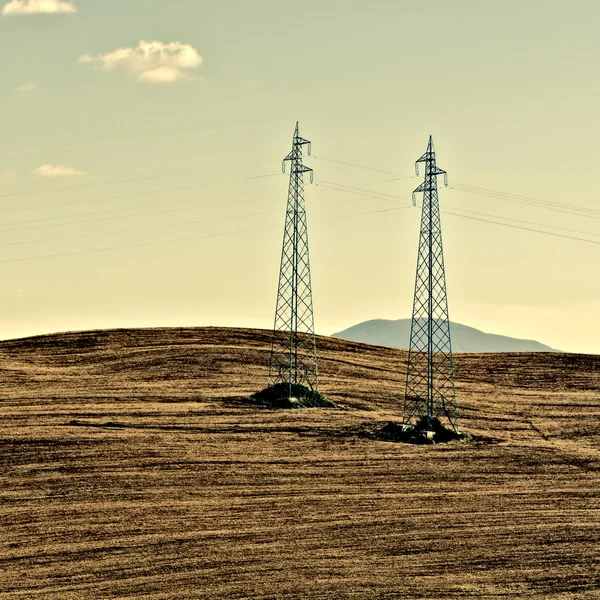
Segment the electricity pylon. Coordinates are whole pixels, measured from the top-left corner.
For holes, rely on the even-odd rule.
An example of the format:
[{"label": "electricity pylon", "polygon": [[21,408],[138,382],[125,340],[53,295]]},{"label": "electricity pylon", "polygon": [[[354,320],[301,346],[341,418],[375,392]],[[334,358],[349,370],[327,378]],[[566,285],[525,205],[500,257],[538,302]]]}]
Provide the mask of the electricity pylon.
[{"label": "electricity pylon", "polygon": [[289,396],[292,397],[292,384],[303,385],[314,391],[318,391],[318,377],[316,343],[315,339],[307,224],[304,196],[304,173],[310,173],[311,184],[313,179],[313,170],[303,164],[303,146],[307,145],[308,155],[310,155],[311,143],[299,135],[298,123],[296,123],[292,144],[292,149],[283,162],[283,172],[287,161],[291,163],[289,188],[283,242],[269,376],[269,384],[289,383]]},{"label": "electricity pylon", "polygon": [[422,213],[408,364],[403,416],[405,423],[425,419],[428,430],[432,430],[433,420],[447,418],[452,428],[457,431],[458,425],[454,379],[454,371],[448,310],[437,180],[437,176],[444,175],[447,186],[447,173],[436,166],[436,156],[431,135],[427,150],[416,163],[416,173],[419,174],[419,163],[425,163],[425,181],[413,191],[413,205],[416,193],[423,192]]}]

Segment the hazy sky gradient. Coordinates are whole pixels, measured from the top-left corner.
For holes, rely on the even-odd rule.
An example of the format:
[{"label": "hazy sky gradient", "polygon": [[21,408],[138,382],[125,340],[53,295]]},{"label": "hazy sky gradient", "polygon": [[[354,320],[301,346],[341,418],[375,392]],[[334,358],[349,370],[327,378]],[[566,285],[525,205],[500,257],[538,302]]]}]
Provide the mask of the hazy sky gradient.
[{"label": "hazy sky gradient", "polygon": [[[272,326],[288,179],[281,172],[281,159],[289,152],[295,120],[300,120],[301,134],[313,142],[315,185],[306,188],[317,332],[327,334],[371,318],[407,318],[411,312],[420,214],[418,208],[409,208],[411,191],[420,183],[412,167],[433,134],[440,166],[449,172],[450,188],[440,190],[451,319],[490,332],[534,339],[563,350],[600,353],[600,281],[596,274],[600,251],[600,212],[574,216],[568,205],[600,211],[595,175],[600,158],[597,111],[600,99],[598,22],[600,7],[594,0],[469,1],[303,1],[300,12],[291,4],[272,1],[130,0],[74,0],[76,12],[0,16],[2,121],[0,136],[0,337],[99,327],[190,325]],[[146,66],[135,51],[141,41],[188,44],[202,59],[176,72],[179,55],[166,67]],[[455,216],[464,215],[545,230],[589,240],[582,242]],[[370,197],[329,188],[332,182],[391,195]],[[516,202],[514,194],[562,204],[553,210]],[[505,192],[507,196],[467,193],[463,185]],[[335,163],[331,159],[407,176],[402,177]]]}]

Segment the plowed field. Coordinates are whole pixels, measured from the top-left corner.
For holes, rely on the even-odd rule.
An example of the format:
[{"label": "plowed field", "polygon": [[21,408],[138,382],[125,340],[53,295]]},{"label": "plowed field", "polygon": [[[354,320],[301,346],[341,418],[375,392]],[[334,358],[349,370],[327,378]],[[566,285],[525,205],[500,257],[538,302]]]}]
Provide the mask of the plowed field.
[{"label": "plowed field", "polygon": [[0,598],[46,599],[159,598],[387,599],[514,598],[567,600],[600,598],[600,357],[562,354],[456,354],[460,426],[474,435],[472,442],[417,447],[360,436],[363,427],[400,418],[407,352],[319,337],[321,391],[338,405],[335,409],[273,411],[249,406],[240,398],[265,387],[271,337],[266,331],[203,328],[141,330],[63,334],[0,343]]}]

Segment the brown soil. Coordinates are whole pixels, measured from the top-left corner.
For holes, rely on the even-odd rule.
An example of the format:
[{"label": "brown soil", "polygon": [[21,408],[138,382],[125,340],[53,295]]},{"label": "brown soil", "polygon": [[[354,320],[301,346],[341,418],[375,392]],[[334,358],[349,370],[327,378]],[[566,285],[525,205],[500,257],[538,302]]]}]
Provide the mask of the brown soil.
[{"label": "brown soil", "polygon": [[417,446],[378,440],[363,432],[400,418],[407,352],[320,337],[320,389],[337,408],[300,410],[266,410],[248,405],[241,399],[265,387],[271,336],[266,331],[207,328],[140,330],[67,334],[0,343],[0,598],[46,599],[115,598],[432,599],[455,598],[600,599],[600,357],[562,354],[464,354],[456,356],[460,426],[474,435],[472,442]]}]

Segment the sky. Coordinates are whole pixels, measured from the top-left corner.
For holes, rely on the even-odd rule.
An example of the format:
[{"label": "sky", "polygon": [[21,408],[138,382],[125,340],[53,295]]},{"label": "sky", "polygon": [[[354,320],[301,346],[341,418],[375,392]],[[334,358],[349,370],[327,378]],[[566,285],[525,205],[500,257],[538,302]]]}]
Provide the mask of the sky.
[{"label": "sky", "polygon": [[272,328],[288,181],[280,162],[288,154],[296,120],[314,150],[305,162],[314,169],[315,183],[306,187],[316,332],[328,335],[368,319],[411,317],[420,213],[411,203],[411,191],[421,183],[413,168],[433,134],[439,166],[448,172],[449,187],[440,189],[450,319],[492,333],[537,340],[563,351],[600,353],[600,277],[600,209],[595,175],[600,158],[598,107],[600,98],[598,18],[600,6],[595,0],[434,0],[420,3],[397,0],[305,0],[298,5],[267,0],[0,0],[0,339],[91,328],[215,325]]}]

